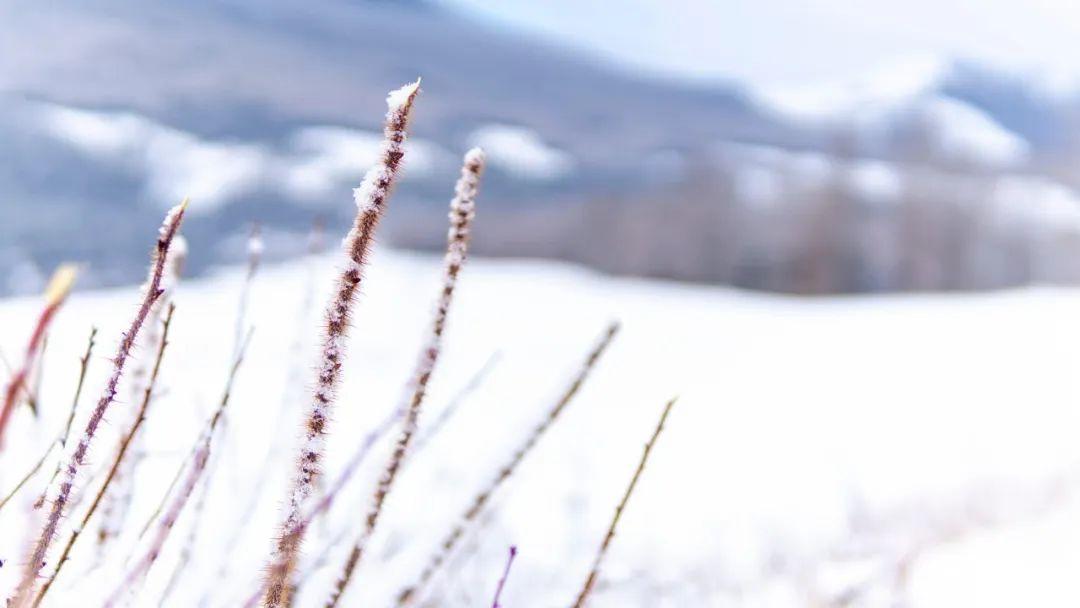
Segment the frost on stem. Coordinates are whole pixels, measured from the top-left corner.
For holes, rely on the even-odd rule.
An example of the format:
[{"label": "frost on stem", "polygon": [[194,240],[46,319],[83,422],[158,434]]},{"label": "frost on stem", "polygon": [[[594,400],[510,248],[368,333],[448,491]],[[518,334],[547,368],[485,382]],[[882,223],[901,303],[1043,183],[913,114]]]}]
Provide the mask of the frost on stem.
[{"label": "frost on stem", "polygon": [[673,398],[666,405],[652,435],[644,448],[642,456],[610,523],[608,530],[602,542],[586,580],[573,605],[574,608],[584,608],[585,605],[598,577],[602,562],[615,535],[617,526],[632,494],[643,472],[653,448],[677,399]]},{"label": "frost on stem", "polygon": [[[130,456],[122,460],[102,505],[102,515],[97,537],[99,556],[107,543],[119,535],[129,510],[134,489],[134,472],[142,458],[143,451],[141,434],[136,434],[130,447],[116,446],[117,454],[122,450],[131,450]],[[161,294],[152,306],[147,317],[146,328],[138,341],[138,350],[148,353],[157,352],[162,345],[164,312],[170,308],[175,290],[180,281],[188,250],[186,240],[180,235],[176,235],[167,256],[167,261],[160,285]],[[138,403],[147,391],[152,364],[149,359],[137,359],[130,376],[130,403]],[[140,423],[138,411],[133,411],[125,426],[133,430]],[[144,291],[153,279],[153,268],[143,287]]]},{"label": "frost on stem", "polygon": [[104,608],[111,608],[116,605],[124,593],[134,589],[137,583],[147,572],[159,556],[167,538],[192,494],[196,485],[205,469],[209,457],[214,428],[211,423],[200,438],[192,463],[184,482],[158,524],[157,531],[145,553],[128,573],[120,584],[104,603]]},{"label": "frost on stem", "polygon": [[143,292],[142,301],[129,327],[121,336],[117,351],[112,360],[113,366],[100,398],[91,414],[86,427],[59,479],[51,509],[43,529],[28,560],[23,576],[9,604],[10,608],[23,608],[30,600],[49,548],[56,534],[63,512],[69,501],[79,470],[83,466],[91,441],[106,412],[115,399],[118,384],[135,341],[154,304],[162,294],[161,285],[169,250],[180,227],[187,204],[187,199],[169,211],[159,231],[153,257],[151,278]]},{"label": "frost on stem", "polygon": [[483,489],[477,494],[452,530],[445,536],[414,584],[402,590],[398,595],[397,602],[398,607],[411,605],[419,599],[419,595],[430,582],[452,553],[470,525],[478,518],[494,494],[513,474],[517,468],[551,426],[555,423],[562,412],[579,391],[591,372],[618,332],[620,324],[612,322],[594,348],[590,352],[581,368],[560,398],[537,425]]},{"label": "frost on stem", "polygon": [[457,281],[467,253],[471,224],[475,214],[475,202],[484,166],[484,156],[481,150],[474,148],[465,155],[460,177],[455,188],[455,194],[450,204],[448,236],[441,290],[437,300],[426,344],[422,350],[411,381],[411,393],[398,440],[375,490],[372,506],[365,521],[365,526],[349,557],[326,605],[331,608],[337,605],[352,579],[353,574],[363,555],[367,544],[374,533],[384,504],[415,436],[427,385],[433,372],[441,350],[442,337]]},{"label": "frost on stem", "polygon": [[45,596],[56,580],[67,561],[76,542],[85,529],[112,485],[125,462],[129,449],[133,444],[133,440],[139,436],[139,430],[145,421],[160,370],[165,349],[168,344],[168,334],[174,312],[175,306],[170,303],[168,311],[161,323],[160,336],[152,369],[142,395],[137,397],[140,401],[133,424],[120,443],[116,454],[105,478],[77,526],[73,529],[56,562],[56,567],[41,587],[33,603],[33,608],[37,608],[42,602]]},{"label": "frost on stem", "polygon": [[315,383],[307,417],[292,490],[285,507],[285,517],[271,557],[266,579],[264,603],[267,607],[277,608],[288,604],[289,581],[304,535],[304,529],[295,534],[289,533],[301,520],[301,510],[316,485],[323,456],[325,426],[335,399],[343,357],[343,349],[354,297],[361,282],[374,234],[383,213],[388,196],[398,174],[404,153],[403,145],[413,104],[419,89],[419,80],[389,94],[383,145],[379,161],[365,176],[361,185],[354,193],[358,210],[354,224],[343,244],[347,261],[325,313],[325,329]]},{"label": "frost on stem", "polygon": [[13,374],[4,393],[4,401],[0,411],[0,449],[3,449],[3,433],[9,419],[20,400],[20,396],[27,392],[26,384],[30,371],[43,347],[46,332],[51,321],[69,294],[77,274],[77,268],[70,264],[63,264],[54,273],[45,291],[45,303],[27,345],[22,365]]}]

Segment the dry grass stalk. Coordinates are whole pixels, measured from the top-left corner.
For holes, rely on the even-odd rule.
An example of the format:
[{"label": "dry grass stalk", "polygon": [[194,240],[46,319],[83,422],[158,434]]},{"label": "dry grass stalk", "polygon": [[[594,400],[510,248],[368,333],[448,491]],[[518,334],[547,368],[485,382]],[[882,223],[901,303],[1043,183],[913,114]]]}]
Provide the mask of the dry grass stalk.
[{"label": "dry grass stalk", "polygon": [[[211,431],[217,428],[229,404],[235,379],[251,340],[253,329],[249,329],[240,349],[231,365],[225,388],[217,409],[211,419],[210,425]],[[167,488],[163,497],[140,530],[138,537],[139,541],[146,535],[153,523],[160,518],[166,506],[168,497],[172,495],[182,477],[185,468],[181,466]],[[196,443],[185,458],[185,463],[193,459],[197,453],[198,443]]]},{"label": "dry grass stalk", "polygon": [[[135,444],[129,447],[127,436],[123,437],[116,448],[117,456],[116,461],[120,463],[102,503],[102,515],[97,535],[99,555],[109,541],[119,536],[129,511],[134,489],[134,473],[143,456],[141,435],[134,435]],[[187,245],[183,236],[177,235],[169,252],[166,267],[160,285],[161,295],[151,308],[144,331],[139,340],[140,347],[150,353],[159,352],[165,339],[163,322],[167,313],[171,314],[173,297],[180,280],[187,256]],[[132,369],[130,386],[132,403],[139,403],[147,398],[149,386],[152,382],[153,369],[158,362],[144,358],[135,360],[136,365]],[[134,428],[142,415],[140,407],[127,422],[127,427]],[[124,459],[119,453],[130,451],[130,455]],[[152,280],[153,276],[147,276],[147,283]]]},{"label": "dry grass stalk", "polygon": [[[354,454],[325,495],[318,502],[301,524],[307,526],[331,508],[336,498],[359,468],[372,448],[390,429],[400,417],[401,411],[395,411],[366,436],[360,447]],[[467,396],[479,386],[499,361],[499,353],[495,352],[487,359],[484,364],[451,399],[441,412],[439,417],[420,434],[414,443],[411,458],[415,457],[444,426]],[[344,539],[348,530],[335,535],[334,540],[324,546],[321,554],[310,563],[303,574],[293,581],[293,587],[299,589],[312,573],[327,562],[330,549],[337,546],[340,541]]]},{"label": "dry grass stalk", "polygon": [[434,576],[452,553],[468,527],[477,519],[494,494],[511,476],[526,456],[558,418],[565,408],[579,391],[600,358],[615,337],[619,329],[619,323],[612,323],[606,330],[603,336],[589,354],[585,362],[567,389],[541,422],[537,425],[490,482],[474,498],[472,502],[429,560],[424,569],[414,584],[400,592],[397,601],[397,606],[407,606],[419,599],[419,594],[430,582]]},{"label": "dry grass stalk", "polygon": [[[302,520],[302,525],[309,526],[313,521],[332,507],[334,501],[362,464],[376,443],[389,432],[392,427],[401,417],[401,411],[395,411],[366,435],[360,446],[350,459],[328,491],[316,504],[307,517]],[[498,358],[496,353],[489,358],[482,367],[442,410],[439,417],[418,436],[413,446],[413,455],[419,452],[453,415],[464,398],[480,384],[494,366]]]},{"label": "dry grass stalk", "polygon": [[[58,435],[30,470],[20,481],[0,502],[0,510],[29,482],[49,458],[55,448],[65,446],[69,437],[77,407],[84,383],[97,332],[97,328],[92,328],[84,356],[80,358],[80,368],[75,393],[65,427]],[[34,504],[34,509],[39,508],[44,504],[45,496],[43,492],[39,499]],[[59,462],[48,484],[52,484],[61,469]]]},{"label": "dry grass stalk", "polygon": [[413,450],[414,454],[422,450],[445,426],[454,415],[465,398],[478,388],[500,361],[501,353],[497,350],[487,359],[483,365],[440,411],[438,415],[424,428],[422,434],[417,437]]},{"label": "dry grass stalk", "polygon": [[651,437],[644,448],[642,456],[627,488],[615,511],[607,532],[603,540],[584,584],[573,604],[574,608],[583,608],[596,583],[603,560],[615,535],[617,526],[632,494],[644,470],[652,450],[677,399],[673,398],[666,405],[658,423]]},{"label": "dry grass stalk", "polygon": [[247,243],[247,262],[246,273],[242,284],[234,333],[234,356],[241,346],[242,341],[247,330],[245,326],[251,289],[265,250],[265,246],[261,234],[261,228],[257,222],[252,227]]},{"label": "dry grass stalk", "polygon": [[56,270],[45,292],[45,304],[28,341],[25,351],[23,362],[19,369],[14,372],[5,390],[3,406],[0,410],[0,449],[3,449],[3,435],[9,420],[19,402],[21,393],[29,393],[26,385],[28,376],[36,361],[50,323],[66,299],[74,283],[77,273],[76,266],[65,264]]},{"label": "dry grass stalk", "polygon": [[[223,392],[217,408],[207,423],[203,432],[181,464],[177,473],[140,537],[157,521],[158,525],[158,533],[150,543],[150,548],[137,563],[136,567],[127,576],[124,583],[114,592],[109,601],[116,602],[124,590],[132,587],[150,568],[156,560],[168,536],[206,469],[212,442],[228,408],[238,372],[242,365],[254,331],[249,329],[231,365]],[[173,502],[169,502],[169,496],[173,496]],[[185,469],[189,474],[184,477]]]},{"label": "dry grass stalk", "polygon": [[69,439],[75,416],[89,366],[89,362],[92,355],[95,344],[95,340],[98,331],[96,327],[92,327],[88,340],[86,350],[84,354],[80,359],[80,368],[76,388],[67,420],[64,429],[62,433],[60,442],[62,446],[66,446]]},{"label": "dry grass stalk", "polygon": [[349,584],[356,567],[362,559],[367,544],[374,533],[387,497],[391,490],[418,428],[419,417],[428,384],[441,351],[442,337],[459,274],[466,259],[472,221],[475,215],[475,203],[485,162],[483,152],[475,147],[465,155],[460,177],[455,188],[455,195],[450,204],[450,224],[441,293],[438,298],[426,346],[422,351],[412,379],[412,394],[405,415],[400,435],[376,488],[372,506],[365,521],[365,526],[351,553],[326,605],[330,608],[336,606]]},{"label": "dry grass stalk", "polygon": [[144,292],[142,301],[128,329],[123,333],[113,360],[113,369],[107,381],[102,395],[90,416],[87,426],[62,474],[50,514],[28,561],[21,581],[10,604],[10,608],[21,608],[29,602],[40,571],[44,566],[47,553],[59,525],[61,517],[68,502],[79,471],[83,465],[91,442],[110,405],[114,402],[118,385],[133,345],[152,307],[161,294],[160,285],[170,247],[182,221],[187,204],[187,199],[168,212],[160,229],[153,256],[153,268],[152,279]]},{"label": "dry grass stalk", "polygon": [[[297,316],[297,325],[289,351],[290,365],[274,430],[269,442],[263,462],[270,463],[276,461],[281,450],[288,447],[288,439],[283,437],[290,411],[303,397],[304,384],[303,375],[308,372],[304,360],[305,346],[310,333],[308,323],[312,315],[317,274],[316,259],[325,250],[325,228],[321,218],[315,217],[308,238],[305,282],[301,290],[302,297]],[[224,544],[225,550],[219,558],[219,564],[216,575],[217,580],[223,583],[227,581],[231,568],[234,564],[234,554],[248,530],[251,518],[246,515],[251,513],[263,499],[264,490],[272,471],[268,465],[261,469],[251,490],[247,492],[247,502],[239,512],[241,516],[232,528],[229,536]],[[201,605],[209,602],[209,591],[215,587],[211,584],[201,601]],[[258,593],[261,598],[262,592],[261,588]]]},{"label": "dry grass stalk", "polygon": [[500,599],[509,575],[512,565],[517,554],[517,550],[516,546],[511,546],[509,550],[509,556],[503,573],[498,583],[492,603],[490,608],[501,608]]},{"label": "dry grass stalk", "polygon": [[213,435],[213,423],[204,431],[196,446],[192,463],[187,475],[169,507],[165,512],[157,528],[157,533],[152,540],[148,549],[126,576],[123,581],[106,601],[103,606],[110,608],[116,604],[125,592],[133,591],[139,581],[153,565],[160,553],[171,531],[188,501],[205,468],[210,454],[211,442]]},{"label": "dry grass stalk", "polygon": [[[163,603],[171,594],[181,577],[192,556],[199,532],[202,528],[201,522],[211,488],[215,472],[220,465],[222,455],[218,453],[208,465],[197,490],[198,494],[191,518],[194,523],[189,528],[172,575],[162,594],[159,603]],[[247,316],[249,305],[250,292],[262,260],[265,249],[260,227],[257,222],[253,226],[247,242],[247,269],[241,289],[235,328],[234,358],[244,346],[244,337],[248,327]]]},{"label": "dry grass stalk", "polygon": [[419,80],[389,94],[383,148],[379,162],[370,170],[354,193],[358,211],[354,225],[344,242],[348,263],[338,280],[336,289],[326,311],[326,325],[316,386],[309,410],[292,492],[288,502],[280,536],[275,545],[266,577],[265,605],[270,608],[279,608],[288,603],[289,581],[303,538],[303,534],[289,534],[300,520],[303,506],[317,483],[323,458],[325,426],[330,414],[339,382],[350,312],[366,266],[375,231],[382,217],[390,191],[397,177],[404,153],[403,145],[413,104],[419,89]]},{"label": "dry grass stalk", "polygon": [[48,591],[56,580],[61,570],[68,560],[74,545],[102,502],[122,465],[130,447],[145,420],[159,373],[165,350],[168,343],[168,334],[174,312],[175,306],[171,304],[162,322],[162,327],[158,341],[158,347],[148,380],[145,385],[136,417],[129,431],[124,437],[102,484],[79,523],[72,531],[52,573],[42,586],[33,603],[34,608],[40,605]]}]

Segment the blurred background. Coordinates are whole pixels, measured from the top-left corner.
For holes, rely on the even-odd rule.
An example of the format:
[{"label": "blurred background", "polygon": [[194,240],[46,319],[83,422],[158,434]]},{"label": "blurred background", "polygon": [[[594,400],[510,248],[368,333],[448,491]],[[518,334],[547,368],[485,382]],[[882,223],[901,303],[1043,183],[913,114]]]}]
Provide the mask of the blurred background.
[{"label": "blurred background", "polygon": [[0,5],[0,278],[3,293],[36,293],[49,270],[64,258],[89,261],[81,286],[133,283],[141,276],[144,228],[185,194],[195,200],[187,232],[195,245],[192,272],[242,255],[242,236],[253,221],[263,222],[273,257],[296,256],[315,217],[342,227],[353,211],[343,195],[376,155],[381,116],[371,111],[388,90],[421,75],[427,95],[417,117],[407,173],[382,241],[398,248],[441,249],[444,208],[461,149],[483,144],[492,159],[475,251],[490,256],[558,258],[609,272],[805,294],[923,290],[973,290],[1080,280],[1080,173],[1080,60],[1072,48],[1080,26],[1069,2],[865,2],[770,0],[766,2],[632,0],[615,10],[603,0],[487,3],[473,0],[347,1],[34,2],[10,0]]}]

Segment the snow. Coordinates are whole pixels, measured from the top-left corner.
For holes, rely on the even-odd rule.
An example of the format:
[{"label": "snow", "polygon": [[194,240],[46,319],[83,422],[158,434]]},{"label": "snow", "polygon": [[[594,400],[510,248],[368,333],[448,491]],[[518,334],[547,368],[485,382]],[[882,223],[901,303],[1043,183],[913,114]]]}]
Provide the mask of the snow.
[{"label": "snow", "polygon": [[145,176],[145,191],[148,198],[170,205],[189,195],[197,202],[195,209],[209,210],[255,188],[269,160],[264,149],[254,144],[210,141],[181,130],[166,126],[138,115],[124,112],[100,112],[53,105],[44,105],[39,108],[41,122],[48,133],[92,157],[114,162]]},{"label": "snow", "polygon": [[543,141],[538,133],[525,127],[501,124],[490,124],[475,130],[469,138],[470,145],[484,149],[490,166],[499,168],[521,178],[543,181],[554,180],[565,176],[572,172],[575,164],[572,156],[565,152],[549,145]]},{"label": "snow", "polygon": [[[383,134],[331,126],[313,126],[298,130],[291,139],[292,152],[286,160],[283,175],[284,185],[291,194],[302,199],[317,199],[330,193],[342,183],[355,182],[359,173],[379,160],[383,138]],[[403,162],[406,175],[428,175],[441,163],[452,161],[452,156],[430,141],[410,137],[405,143],[406,154]]]},{"label": "snow", "polygon": [[[665,400],[681,395],[621,524],[591,606],[802,606],[885,572],[918,547],[905,590],[915,606],[1072,605],[1080,594],[1073,574],[1080,565],[1080,502],[1075,499],[1080,404],[1080,291],[1035,289],[980,295],[931,295],[807,300],[640,280],[606,278],[571,266],[549,263],[471,259],[462,274],[422,427],[496,350],[502,361],[445,427],[403,471],[349,600],[379,606],[407,583],[479,489],[557,397],[609,319],[620,318],[624,329],[571,406],[494,501],[439,582],[444,606],[483,606],[500,576],[510,544],[520,548],[504,597],[505,606],[570,603],[581,582]],[[265,497],[251,512],[239,513],[281,422],[297,438],[306,400],[281,405],[290,369],[299,365],[310,384],[320,305],[302,328],[310,357],[291,357],[308,264],[298,262],[265,268],[252,286],[249,313],[255,336],[234,388],[230,424],[191,572],[167,606],[192,606],[218,574],[217,557],[231,555],[227,578],[210,593],[212,607],[237,605],[255,590],[287,492],[294,449],[278,450]],[[439,258],[377,249],[353,320],[337,407],[329,427],[326,470],[332,480],[365,434],[397,406],[423,340],[442,267]],[[160,394],[146,422],[148,455],[139,469],[132,511],[137,528],[153,509],[217,400],[229,364],[234,308],[244,273],[239,267],[181,285]],[[102,330],[76,427],[80,429],[108,365],[104,359],[130,317],[137,289],[73,293],[50,336],[40,429],[20,415],[0,471],[0,485],[7,489],[63,422],[90,324]],[[129,532],[105,563],[91,570],[92,542],[83,542],[51,595],[53,605],[94,605],[124,578],[123,560],[138,547]],[[390,443],[384,440],[322,524],[314,525],[305,552],[305,564],[347,524],[356,532]],[[17,352],[41,303],[35,297],[0,301],[0,349]],[[190,521],[183,514],[135,605],[156,605]],[[16,564],[26,536],[21,504],[0,511],[0,559]],[[305,587],[298,606],[319,605],[353,537],[349,536]],[[88,471],[102,468],[119,428],[107,423],[93,446]],[[338,258],[318,257],[319,296],[328,296]],[[222,546],[241,520],[251,526],[233,548]],[[11,588],[19,568],[0,568],[0,588]],[[892,597],[887,576],[866,597]],[[119,402],[105,420],[124,420]]]},{"label": "snow", "polygon": [[802,121],[815,122],[862,114],[887,112],[932,89],[951,67],[949,62],[937,55],[910,55],[886,63],[868,72],[838,80],[819,79],[812,84],[786,85],[757,88],[751,92],[765,107],[789,118]]},{"label": "snow", "polygon": [[[188,195],[194,200],[193,213],[204,213],[265,187],[280,188],[301,201],[319,201],[342,185],[355,183],[363,171],[380,158],[383,134],[331,125],[313,125],[296,129],[280,149],[259,143],[207,139],[133,113],[100,111],[49,104],[37,104],[35,110],[43,133],[67,144],[96,162],[110,163],[143,179],[144,196],[160,205],[170,205]],[[411,138],[406,144],[405,175],[427,176],[441,163],[454,163],[453,156],[431,141]]]},{"label": "snow", "polygon": [[391,112],[399,110],[418,92],[421,81],[419,77],[415,82],[403,86],[389,93],[386,100],[388,108]]},{"label": "snow", "polygon": [[934,127],[939,150],[953,159],[981,161],[992,166],[1008,166],[1018,164],[1027,158],[1030,152],[1030,146],[1025,140],[998,124],[984,112],[966,103],[943,96],[935,96],[921,103],[918,110]]}]

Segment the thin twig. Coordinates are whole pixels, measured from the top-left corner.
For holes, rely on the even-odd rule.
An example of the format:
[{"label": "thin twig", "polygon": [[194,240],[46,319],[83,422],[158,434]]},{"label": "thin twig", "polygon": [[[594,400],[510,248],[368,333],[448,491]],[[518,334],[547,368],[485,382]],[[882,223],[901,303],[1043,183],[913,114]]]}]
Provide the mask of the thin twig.
[{"label": "thin twig", "polygon": [[132,441],[138,433],[146,419],[146,416],[159,373],[165,350],[168,343],[168,334],[176,305],[170,305],[163,322],[160,344],[155,357],[151,373],[145,388],[133,425],[124,437],[114,460],[102,484],[80,522],[72,531],[53,572],[42,586],[33,603],[34,608],[38,607],[57,578],[62,568],[69,558],[71,551],[80,535],[87,526],[106,494],[127,453]]},{"label": "thin twig", "polygon": [[[54,441],[50,443],[48,447],[32,468],[9,493],[0,502],[0,511],[42,467],[57,446],[62,447],[66,445],[81,393],[86,375],[89,361],[95,343],[94,339],[97,332],[97,328],[92,328],[85,355],[80,359],[80,370],[77,384],[70,412],[65,427]],[[52,484],[61,469],[59,462],[47,486]],[[34,503],[34,508],[39,508],[44,502],[45,495],[44,491],[38,501]]]},{"label": "thin twig", "polygon": [[441,352],[443,334],[458,278],[466,258],[472,222],[475,215],[475,203],[485,163],[484,154],[478,147],[466,153],[450,208],[450,224],[442,285],[426,344],[417,363],[412,381],[412,393],[398,440],[374,492],[373,503],[365,521],[365,525],[351,552],[326,604],[326,608],[335,608],[352,580],[353,574],[364,555],[366,547],[375,532],[385,502],[392,489],[418,428],[419,415],[426,395],[426,389]]},{"label": "thin twig", "polygon": [[[127,519],[133,497],[135,472],[142,460],[145,449],[141,435],[135,437],[133,445],[128,448],[131,452],[118,469],[103,502],[96,536],[99,561],[103,558],[109,542],[119,536]],[[186,240],[178,234],[168,254],[167,262],[160,284],[161,295],[151,308],[146,324],[146,329],[140,337],[140,348],[152,353],[158,350],[163,337],[160,331],[161,323],[172,302],[174,294],[179,284],[186,261],[188,250]],[[130,377],[129,387],[132,402],[137,403],[142,400],[147,384],[153,361],[140,358],[135,360]],[[124,426],[134,425],[135,417],[123,421]],[[148,283],[153,276],[147,276]],[[130,413],[137,416],[137,412]]]},{"label": "thin twig", "polygon": [[615,535],[616,528],[631,496],[644,470],[651,452],[663,428],[669,414],[677,398],[673,398],[666,405],[658,423],[651,437],[645,446],[641,458],[630,482],[622,498],[617,507],[606,534],[595,558],[587,578],[573,606],[575,608],[583,608],[597,580],[602,562]]},{"label": "thin twig", "polygon": [[[304,520],[301,525],[310,526],[313,521],[328,511],[336,498],[361,465],[373,446],[380,439],[389,432],[395,422],[400,419],[402,412],[395,411],[377,427],[366,435],[364,440],[328,491]],[[406,464],[414,460],[458,409],[465,398],[480,386],[499,360],[500,354],[498,350],[488,358],[484,364],[450,400],[443,408],[438,419],[424,429],[414,443],[413,452]],[[349,530],[345,529],[332,540],[319,555],[293,583],[295,588],[300,589],[313,572],[324,564],[329,556],[329,549],[337,545],[344,537]]]},{"label": "thin twig", "polygon": [[347,264],[337,281],[335,292],[326,309],[325,329],[314,393],[310,402],[295,476],[286,506],[280,535],[274,546],[265,578],[266,594],[263,602],[267,608],[280,608],[288,603],[290,576],[303,540],[303,534],[289,534],[302,517],[302,509],[317,483],[325,448],[326,423],[331,414],[341,376],[347,330],[355,296],[360,286],[376,230],[386,208],[390,191],[396,180],[404,153],[403,145],[411,112],[419,87],[419,81],[391,93],[387,99],[387,111],[383,146],[379,161],[366,175],[353,195],[358,208],[354,224],[344,242]]},{"label": "thin twig", "polygon": [[500,599],[509,575],[512,565],[517,554],[517,547],[512,545],[509,549],[509,556],[503,573],[498,583],[491,608],[501,608]]},{"label": "thin twig", "polygon": [[[212,426],[216,427],[229,402],[236,375],[240,367],[254,332],[254,328],[249,328],[248,332],[236,357],[231,365],[224,391],[218,407],[212,419]],[[141,540],[155,521],[160,517],[167,503],[168,498],[176,487],[182,477],[184,468],[182,466],[174,476],[163,497],[149,518],[140,529],[138,539]],[[185,463],[191,460],[197,452],[198,444],[195,444],[189,451],[184,460]]]},{"label": "thin twig", "polygon": [[615,337],[619,329],[618,322],[609,325],[599,342],[591,351],[580,369],[569,386],[560,398],[512,455],[506,464],[499,469],[495,476],[474,498],[469,506],[429,560],[415,583],[400,592],[397,601],[398,606],[408,606],[418,599],[419,592],[425,588],[450,556],[467,529],[478,517],[498,489],[509,479],[516,469],[579,391],[597,362]]},{"label": "thin twig", "polygon": [[67,420],[62,434],[61,445],[66,446],[73,424],[77,408],[88,370],[90,360],[95,344],[95,340],[98,330],[96,327],[91,327],[91,331],[89,336],[86,350],[84,354],[80,359],[80,370],[76,388]]},{"label": "thin twig", "polygon": [[82,466],[97,428],[115,398],[118,384],[123,373],[126,362],[139,332],[154,303],[161,295],[160,284],[169,248],[180,226],[187,204],[186,200],[169,211],[160,229],[154,253],[154,269],[153,278],[144,293],[141,304],[128,329],[123,333],[113,360],[113,370],[106,383],[103,393],[89,419],[85,430],[63,474],[49,516],[31,555],[20,583],[11,602],[11,608],[22,608],[30,599],[48,550],[55,536],[64,510],[68,503],[79,470]]},{"label": "thin twig", "polygon": [[0,450],[3,446],[3,434],[10,417],[19,401],[20,392],[32,396],[27,386],[27,378],[35,362],[50,323],[66,299],[74,283],[77,272],[76,267],[66,263],[56,270],[45,292],[45,304],[34,327],[26,347],[23,362],[20,368],[15,371],[6,388],[3,403],[0,407]]}]

